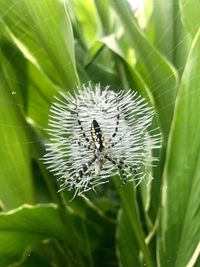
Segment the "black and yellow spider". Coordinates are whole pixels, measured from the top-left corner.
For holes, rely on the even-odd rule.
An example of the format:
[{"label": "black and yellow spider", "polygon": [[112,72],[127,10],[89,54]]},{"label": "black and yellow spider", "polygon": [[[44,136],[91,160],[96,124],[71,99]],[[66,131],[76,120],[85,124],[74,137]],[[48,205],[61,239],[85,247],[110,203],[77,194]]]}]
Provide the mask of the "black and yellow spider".
[{"label": "black and yellow spider", "polygon": [[120,116],[119,108],[117,105],[117,109],[116,124],[115,129],[111,136],[108,140],[108,142],[106,142],[102,131],[100,126],[97,120],[93,119],[91,123],[91,129],[90,131],[91,135],[91,139],[87,137],[82,125],[78,112],[78,107],[76,108],[77,112],[76,112],[78,124],[80,127],[83,139],[85,140],[86,144],[84,144],[80,141],[78,141],[79,146],[83,146],[87,149],[92,150],[94,154],[92,158],[82,165],[75,175],[76,179],[81,179],[93,163],[95,163],[95,176],[100,175],[101,170],[105,161],[107,160],[113,164],[117,168],[123,183],[124,184],[128,181],[128,176],[133,175],[135,176],[137,173],[136,169],[133,168],[129,165],[125,163],[122,159],[115,157],[108,151],[113,147],[121,141],[122,141],[123,137],[120,137],[117,141],[113,141],[113,138],[117,136],[119,122]]}]

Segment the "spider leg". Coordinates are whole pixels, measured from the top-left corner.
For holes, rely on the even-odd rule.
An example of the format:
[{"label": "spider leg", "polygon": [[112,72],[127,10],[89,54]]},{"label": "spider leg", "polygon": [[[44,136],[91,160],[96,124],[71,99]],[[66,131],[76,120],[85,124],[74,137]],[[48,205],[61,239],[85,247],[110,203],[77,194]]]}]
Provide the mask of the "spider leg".
[{"label": "spider leg", "polygon": [[83,144],[79,139],[77,142],[79,146],[81,146],[88,149],[89,150],[94,150],[94,146],[92,141],[89,141],[89,144]]},{"label": "spider leg", "polygon": [[83,164],[76,174],[75,173],[75,178],[78,179],[82,178],[85,173],[89,168],[92,164],[97,158],[96,154],[94,154],[94,157],[89,160],[88,161],[87,163]]},{"label": "spider leg", "polygon": [[[124,135],[122,136],[116,141],[110,144],[107,148],[109,148],[110,150],[110,148],[115,146],[117,144],[123,139]],[[111,139],[111,141],[112,141],[112,140]]]},{"label": "spider leg", "polygon": [[109,150],[112,146],[113,147],[117,144],[122,140],[123,140],[124,136],[129,132],[125,132],[121,137],[118,137],[120,138],[116,141],[112,143],[108,146],[107,147]]},{"label": "spider leg", "polygon": [[82,123],[79,117],[78,108],[77,102],[76,104],[76,109],[77,121],[79,126],[82,133],[82,135],[86,142],[89,143],[90,141],[88,137],[87,137],[82,125]]},{"label": "spider leg", "polygon": [[136,169],[133,169],[130,165],[126,164],[123,160],[115,158],[107,154],[106,156],[105,154],[105,158],[109,161],[116,166],[117,166],[119,173],[122,178],[122,184],[126,184],[126,183],[128,179],[128,175],[131,173],[137,174],[137,173]]},{"label": "spider leg", "polygon": [[108,146],[106,147],[109,148],[113,147],[121,141],[124,137],[126,133],[123,134],[123,136],[119,137],[118,140],[113,142],[113,138],[116,137],[119,129],[120,112],[119,106],[117,106],[117,114],[116,123],[115,130],[111,137],[110,139],[109,137],[108,143],[112,143]]},{"label": "spider leg", "polygon": [[116,121],[115,130],[111,137],[108,141],[109,143],[113,141],[111,140],[117,135],[118,129],[119,124],[120,114],[119,106],[117,106],[117,116]]}]

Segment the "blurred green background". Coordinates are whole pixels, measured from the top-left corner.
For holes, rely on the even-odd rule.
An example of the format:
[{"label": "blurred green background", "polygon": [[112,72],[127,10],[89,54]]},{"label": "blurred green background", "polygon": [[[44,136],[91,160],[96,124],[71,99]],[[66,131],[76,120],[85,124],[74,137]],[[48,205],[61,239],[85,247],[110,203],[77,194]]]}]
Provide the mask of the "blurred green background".
[{"label": "blurred green background", "polygon": [[[140,1],[106,0],[0,0],[0,165],[0,267],[12,266],[31,267],[100,267],[128,267],[153,266],[170,267],[200,267],[200,165],[200,4],[199,0],[146,0]],[[163,145],[159,153],[160,160],[156,168],[147,170],[155,177],[149,187],[144,183],[136,188],[130,183],[122,187],[117,187],[114,181],[103,187],[99,187],[96,194],[92,192],[87,193],[85,197],[78,197],[70,203],[71,194],[67,192],[57,193],[58,187],[56,180],[47,170],[40,159],[45,153],[44,144],[48,142],[47,128],[49,110],[54,96],[61,92],[73,91],[76,86],[90,81],[94,83],[100,82],[102,86],[109,85],[115,90],[131,88],[141,94],[156,110],[155,126],[160,126],[163,138]]]}]

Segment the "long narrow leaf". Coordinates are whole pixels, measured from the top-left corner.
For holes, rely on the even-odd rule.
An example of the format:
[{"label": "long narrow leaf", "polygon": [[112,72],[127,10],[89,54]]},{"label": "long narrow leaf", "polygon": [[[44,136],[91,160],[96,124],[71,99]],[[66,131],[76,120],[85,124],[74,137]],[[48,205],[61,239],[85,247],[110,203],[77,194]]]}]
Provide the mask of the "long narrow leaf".
[{"label": "long narrow leaf", "polygon": [[21,113],[17,103],[15,100],[15,94],[12,93],[13,88],[10,88],[5,76],[5,72],[1,70],[0,77],[0,136],[0,183],[0,198],[3,204],[5,209],[15,208],[23,203],[33,203],[33,194],[32,181],[31,166],[29,148],[29,141],[27,137],[27,125],[21,115]]},{"label": "long narrow leaf", "polygon": [[164,180],[161,219],[161,235],[159,239],[160,251],[160,258],[161,266],[174,266],[179,267],[186,266],[193,254],[200,239],[200,171],[200,121],[199,121],[200,107],[200,30],[193,41],[189,57],[186,64],[178,94],[171,132],[164,175]]},{"label": "long narrow leaf", "polygon": [[158,51],[151,45],[142,32],[138,27],[134,21],[133,16],[128,7],[122,0],[111,0],[112,5],[116,11],[124,27],[129,43],[137,52],[143,64],[148,71],[148,74],[144,78],[146,82],[150,81],[150,86],[155,99],[156,106],[159,113],[160,118],[160,122],[163,132],[165,138],[167,139],[167,134],[170,128],[173,111],[173,109],[176,93],[177,79],[177,75],[176,71]]},{"label": "long narrow leaf", "polygon": [[19,261],[24,251],[29,248],[29,251],[36,245],[45,239],[50,239],[56,238],[59,240],[66,240],[67,238],[64,228],[59,216],[59,212],[57,206],[52,204],[47,205],[30,206],[26,205],[7,213],[0,213],[0,241],[1,245],[0,254],[0,266],[6,266],[17,261]]},{"label": "long narrow leaf", "polygon": [[0,0],[0,11],[5,27],[12,38],[12,39],[28,59],[32,61],[37,67],[42,69],[50,79],[63,88],[67,88],[71,89],[78,81],[76,70],[74,54],[74,44],[72,31],[68,13],[62,1],[60,0],[50,1],[40,0],[42,1],[22,0],[14,0],[8,1]]},{"label": "long narrow leaf", "polygon": [[191,1],[185,0],[180,0],[180,5],[182,18],[183,24],[184,24],[186,28],[190,33],[194,37],[197,32],[199,27],[200,27],[200,15],[199,17],[200,2],[197,0],[189,0]]}]

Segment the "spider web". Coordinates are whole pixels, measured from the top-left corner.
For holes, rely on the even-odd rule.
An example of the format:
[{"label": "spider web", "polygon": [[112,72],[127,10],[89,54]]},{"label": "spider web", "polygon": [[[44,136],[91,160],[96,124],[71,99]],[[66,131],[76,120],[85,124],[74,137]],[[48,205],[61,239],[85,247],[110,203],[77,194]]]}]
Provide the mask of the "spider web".
[{"label": "spider web", "polygon": [[[28,136],[27,141],[23,142],[19,140],[5,140],[7,141],[2,144],[2,149],[8,150],[6,149],[8,149],[12,151],[11,147],[16,144],[18,143],[23,146],[24,145],[33,145],[41,142],[40,138],[38,136],[38,139],[34,140]],[[25,105],[22,103],[17,103],[16,98],[18,93],[16,92],[15,88],[10,88],[10,99],[8,100],[4,98],[0,97],[0,102],[8,103],[10,105],[16,106],[20,109],[24,109]],[[168,27],[166,29],[163,33],[159,40],[153,45],[158,46],[159,46],[159,44],[168,32],[171,26],[181,13],[179,12]],[[6,128],[9,131],[10,128],[23,128],[26,130],[29,126],[16,125],[8,124],[0,122],[0,127]],[[25,187],[25,184],[21,184],[14,187],[10,187],[8,192],[1,192],[1,198],[3,201],[3,195],[6,194],[11,194],[19,188]],[[47,110],[40,109],[38,113],[39,114],[41,114],[41,117],[48,117],[48,108],[45,109]],[[184,40],[183,38],[173,49],[174,50],[170,50],[168,55],[167,56],[180,46]],[[29,109],[34,109],[38,106],[33,103],[28,103],[29,107]],[[159,64],[158,63],[148,75],[149,76],[159,68]],[[15,4],[12,4],[8,10],[4,13],[9,13],[11,10],[15,8]],[[16,51],[13,51],[13,52],[10,56],[10,62],[15,56]],[[18,84],[16,85],[24,87],[23,83],[19,83],[20,82],[15,80],[13,82]],[[163,112],[165,111],[166,107],[171,105],[174,103],[168,103],[168,104],[162,107]],[[45,125],[37,125],[38,129],[44,129]],[[32,25],[32,29],[37,29],[38,25],[34,24],[36,25]],[[163,93],[162,93],[157,96],[157,98],[167,93],[167,91]],[[161,84],[165,84],[166,80],[161,80],[160,82]],[[16,21],[13,27],[14,28],[19,22],[20,21]],[[39,49],[34,53],[39,53],[41,48],[37,48]],[[23,168],[24,164],[23,163],[18,167]],[[153,51],[149,51],[149,56],[150,56]],[[13,78],[8,76],[7,78],[11,80]],[[52,14],[52,19],[54,19],[54,14]],[[49,105],[46,105],[50,107],[51,103],[49,101]],[[43,23],[47,22],[44,18]],[[30,120],[27,121],[31,121],[34,126],[34,122]],[[2,14],[3,18],[5,14]],[[28,16],[25,13],[24,16]],[[46,126],[47,126],[47,119],[46,121]],[[194,76],[190,79],[195,78]],[[146,62],[148,58],[147,56],[146,60]],[[168,89],[171,90],[171,88]],[[192,92],[189,93],[192,94]]]},{"label": "spider web", "polygon": [[[34,140],[29,135],[22,143],[21,139],[17,140],[13,139],[14,140],[9,140],[6,138],[4,138],[4,143],[1,144],[1,150],[8,151],[9,154],[13,154],[12,146],[18,144],[23,147],[29,145],[33,146],[39,144],[37,145],[41,145],[41,140],[39,136],[35,136]],[[10,88],[10,95],[9,100],[1,96],[0,99],[0,103],[6,103],[9,105],[13,105],[21,110],[26,109],[25,104],[21,103],[18,103],[18,100],[16,100],[18,92],[16,92],[15,88]],[[3,203],[4,199],[8,195],[12,195],[15,191],[22,190],[26,191],[26,183],[19,183],[21,184],[10,185],[4,190],[0,190],[0,198]],[[17,130],[18,128],[26,130],[30,127],[28,125],[19,123],[19,126],[15,123],[2,123],[0,120],[0,132],[2,127],[8,131],[13,128]],[[164,39],[168,32],[171,26],[176,20],[180,14],[180,11],[168,26],[158,41],[154,45],[159,47],[160,42]],[[8,181],[3,179],[5,178],[1,174],[6,171],[12,171],[12,167],[5,167],[1,163],[0,178],[4,182],[2,183],[7,183]],[[41,117],[45,117],[48,118],[49,112],[48,112],[51,104],[50,101],[45,110],[42,109],[38,110],[38,114],[41,114]],[[180,46],[184,40],[183,38],[172,50],[170,50],[167,56]],[[41,135],[43,133],[42,129],[47,126],[47,120],[45,125],[37,125],[37,130],[41,130]],[[33,109],[38,108],[38,105],[35,105],[35,103],[28,103],[29,109]],[[170,102],[172,103],[168,103],[161,108],[164,113],[167,107],[175,103]],[[149,77],[153,73],[159,68],[159,64],[155,66],[149,74]],[[16,57],[15,50],[10,56],[10,61]],[[9,13],[12,8],[16,7],[14,3],[5,13]],[[19,170],[25,166],[25,163],[22,163],[18,165]],[[157,98],[163,96],[168,91],[158,94]],[[29,120],[26,118],[27,121],[35,126],[34,121]],[[167,80],[161,80],[159,84],[165,84]],[[18,82],[18,86],[24,87],[23,83]],[[33,25],[33,28],[37,29],[38,25]],[[34,53],[39,53],[41,48],[37,48],[39,49]],[[8,79],[12,80],[14,78],[7,76]],[[1,161],[6,161],[6,158],[2,158]],[[153,50],[149,52],[149,57],[153,51]],[[190,95],[194,94],[191,90]],[[52,19],[55,17],[52,13]],[[20,22],[16,21],[16,25]],[[191,79],[195,79],[195,77],[191,77]],[[16,83],[16,79],[12,82]],[[148,57],[144,60],[147,61]],[[167,120],[165,124],[168,124]],[[41,154],[40,157],[44,155]],[[4,14],[1,15],[4,16]],[[26,14],[23,15],[26,16]],[[171,90],[171,88],[168,89]]]}]

